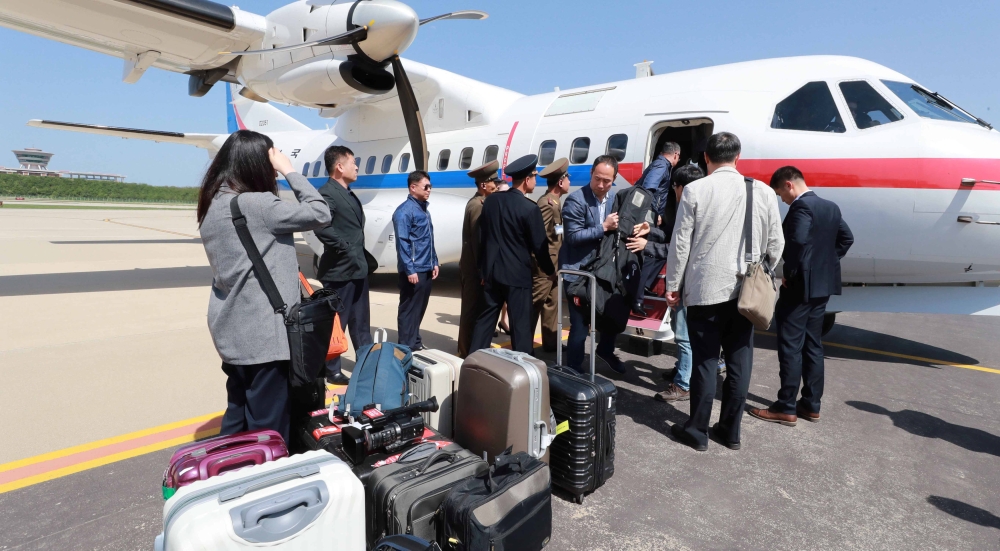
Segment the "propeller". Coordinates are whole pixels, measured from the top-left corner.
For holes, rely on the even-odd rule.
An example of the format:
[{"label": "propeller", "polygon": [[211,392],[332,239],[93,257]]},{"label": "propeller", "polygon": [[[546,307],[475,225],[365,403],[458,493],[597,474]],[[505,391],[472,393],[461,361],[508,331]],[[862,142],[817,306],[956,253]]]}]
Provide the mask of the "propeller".
[{"label": "propeller", "polygon": [[396,88],[399,99],[410,144],[415,167],[418,170],[426,170],[427,160],[427,144],[426,135],[415,94],[398,55],[394,55],[391,61]]},{"label": "propeller", "polygon": [[222,55],[240,56],[247,55],[275,53],[300,49],[305,48],[330,46],[349,45],[366,40],[368,33],[368,26],[362,26],[338,35],[300,44],[292,45],[278,48],[237,52],[218,52]]},{"label": "propeller", "polygon": [[465,11],[460,11],[448,13],[420,20],[418,24],[422,25],[438,20],[451,19],[482,20],[488,18],[488,14],[486,12],[475,10],[463,10]]}]

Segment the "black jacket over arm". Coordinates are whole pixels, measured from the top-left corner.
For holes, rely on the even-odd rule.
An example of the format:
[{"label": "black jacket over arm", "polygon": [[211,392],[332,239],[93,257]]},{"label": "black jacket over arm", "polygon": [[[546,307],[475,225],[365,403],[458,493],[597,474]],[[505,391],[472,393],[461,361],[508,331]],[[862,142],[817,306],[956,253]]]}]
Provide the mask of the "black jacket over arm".
[{"label": "black jacket over arm", "polygon": [[853,234],[842,218],[840,209],[835,203],[818,197],[814,192],[810,191],[803,194],[791,204],[782,226],[785,240],[783,273],[788,291],[799,294],[805,300],[841,294],[841,274],[840,259],[845,256],[854,241]]},{"label": "black jacket over arm", "polygon": [[332,178],[318,190],[329,206],[333,218],[329,225],[315,232],[325,248],[319,264],[318,279],[322,282],[342,282],[366,278],[368,274],[368,264],[365,256],[364,241],[365,216],[360,202],[353,193]]},{"label": "black jacket over arm", "polygon": [[552,274],[555,270],[549,254],[547,237],[542,216],[537,204],[526,197],[519,190],[511,189],[505,192],[494,193],[485,200],[479,222],[479,267],[482,278],[488,282],[492,281],[509,286],[531,289],[533,285],[531,258],[534,254],[538,267],[546,274]]}]

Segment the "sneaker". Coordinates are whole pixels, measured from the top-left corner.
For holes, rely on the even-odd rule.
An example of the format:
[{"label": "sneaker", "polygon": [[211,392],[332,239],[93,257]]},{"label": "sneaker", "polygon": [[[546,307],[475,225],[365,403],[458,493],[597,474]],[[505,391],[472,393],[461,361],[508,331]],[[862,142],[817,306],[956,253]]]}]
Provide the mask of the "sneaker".
[{"label": "sneaker", "polygon": [[667,386],[665,390],[654,395],[654,399],[661,402],[686,401],[690,399],[690,392],[682,389],[678,386],[672,383]]},{"label": "sneaker", "polygon": [[614,353],[604,355],[598,354],[598,357],[605,361],[608,365],[610,369],[620,374],[626,374],[626,366]]}]

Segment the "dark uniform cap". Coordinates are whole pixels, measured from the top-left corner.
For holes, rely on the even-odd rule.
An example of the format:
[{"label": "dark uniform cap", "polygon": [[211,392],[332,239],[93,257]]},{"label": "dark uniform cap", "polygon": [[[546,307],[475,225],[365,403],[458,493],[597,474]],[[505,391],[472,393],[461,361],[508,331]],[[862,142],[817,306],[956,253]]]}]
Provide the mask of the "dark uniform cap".
[{"label": "dark uniform cap", "polygon": [[477,184],[499,179],[497,172],[499,168],[499,161],[494,160],[470,171],[466,174],[470,177],[474,178]]},{"label": "dark uniform cap", "polygon": [[558,182],[568,171],[569,162],[567,158],[561,158],[554,161],[540,172],[539,171],[539,176],[546,179],[549,182]]},{"label": "dark uniform cap", "polygon": [[509,163],[504,169],[505,174],[513,179],[521,179],[531,175],[537,167],[537,155],[530,154],[519,158]]}]

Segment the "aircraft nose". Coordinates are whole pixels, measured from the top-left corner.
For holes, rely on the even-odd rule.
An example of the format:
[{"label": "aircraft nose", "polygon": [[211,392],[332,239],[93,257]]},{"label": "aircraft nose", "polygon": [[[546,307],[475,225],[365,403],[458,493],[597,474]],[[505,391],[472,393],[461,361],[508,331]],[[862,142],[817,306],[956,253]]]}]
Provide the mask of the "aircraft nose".
[{"label": "aircraft nose", "polygon": [[352,22],[359,26],[369,25],[368,37],[357,45],[366,55],[375,61],[385,61],[395,54],[403,52],[415,39],[419,26],[419,19],[415,11],[407,5],[395,0],[358,0],[353,11]]}]

